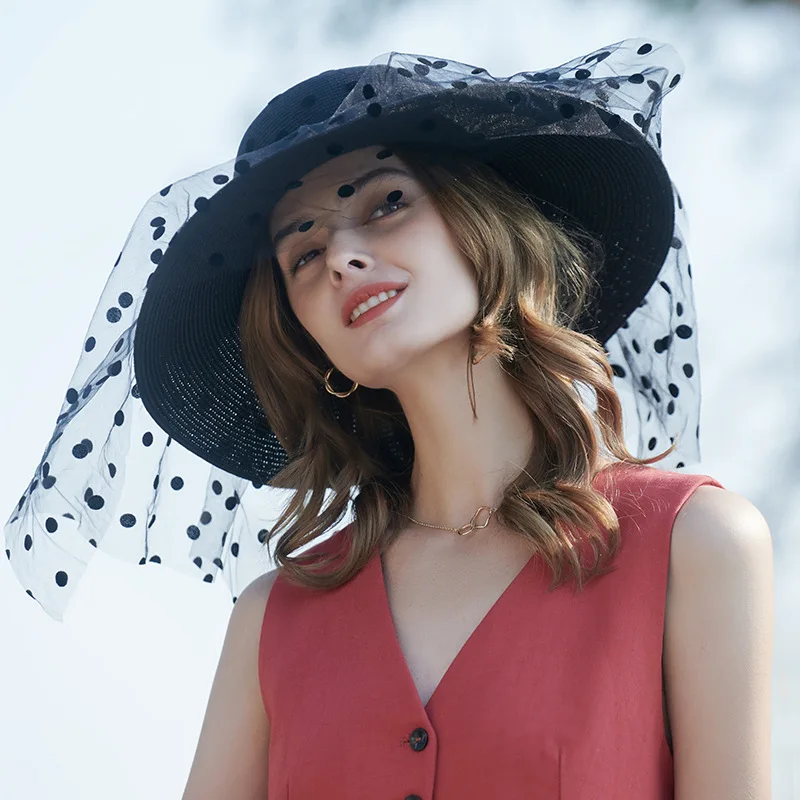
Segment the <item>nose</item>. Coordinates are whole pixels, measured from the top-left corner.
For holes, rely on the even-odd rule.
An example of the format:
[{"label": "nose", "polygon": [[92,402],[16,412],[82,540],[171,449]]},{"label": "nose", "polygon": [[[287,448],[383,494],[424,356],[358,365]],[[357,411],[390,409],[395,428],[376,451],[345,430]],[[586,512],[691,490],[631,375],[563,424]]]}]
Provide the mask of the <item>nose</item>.
[{"label": "nose", "polygon": [[357,230],[349,229],[339,229],[329,235],[326,251],[326,263],[332,282],[337,283],[346,277],[348,272],[367,269],[374,264],[374,259],[363,237],[360,236]]}]

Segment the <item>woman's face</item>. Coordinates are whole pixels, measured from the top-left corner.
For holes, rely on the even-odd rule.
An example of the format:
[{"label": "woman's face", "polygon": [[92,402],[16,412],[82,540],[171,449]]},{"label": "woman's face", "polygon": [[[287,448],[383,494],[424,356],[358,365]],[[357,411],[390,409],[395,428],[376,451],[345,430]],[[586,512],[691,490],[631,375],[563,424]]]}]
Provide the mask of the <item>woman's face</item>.
[{"label": "woman's face", "polygon": [[[336,157],[302,177],[302,186],[288,191],[276,206],[270,220],[270,233],[291,306],[299,321],[342,373],[370,388],[395,388],[404,370],[443,347],[451,357],[453,347],[467,347],[469,326],[478,311],[479,298],[473,270],[458,250],[448,228],[419,183],[402,161],[384,148],[376,145]],[[400,294],[377,306],[353,325],[350,315],[354,293],[374,294],[387,282],[399,288]]]}]

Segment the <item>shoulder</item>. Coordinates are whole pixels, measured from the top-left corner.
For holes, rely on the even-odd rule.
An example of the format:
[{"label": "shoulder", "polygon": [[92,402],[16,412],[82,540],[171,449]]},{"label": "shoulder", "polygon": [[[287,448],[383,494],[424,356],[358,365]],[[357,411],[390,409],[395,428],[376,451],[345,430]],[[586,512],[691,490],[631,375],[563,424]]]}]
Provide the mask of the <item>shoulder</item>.
[{"label": "shoulder", "polygon": [[758,509],[748,499],[718,486],[698,485],[675,516],[671,545],[664,639],[664,665],[671,725],[675,750],[676,796],[744,797],[741,787],[758,787],[758,797],[768,797],[770,754],[770,683],[774,620],[772,540],[768,524]]},{"label": "shoulder", "polygon": [[757,507],[745,497],[723,488],[711,485],[700,485],[691,493],[676,515],[672,533],[672,549],[676,560],[687,570],[692,563],[698,567],[711,561],[717,562],[721,560],[730,569],[736,569],[737,562],[745,562],[758,557],[772,556],[772,539],[767,521]]}]

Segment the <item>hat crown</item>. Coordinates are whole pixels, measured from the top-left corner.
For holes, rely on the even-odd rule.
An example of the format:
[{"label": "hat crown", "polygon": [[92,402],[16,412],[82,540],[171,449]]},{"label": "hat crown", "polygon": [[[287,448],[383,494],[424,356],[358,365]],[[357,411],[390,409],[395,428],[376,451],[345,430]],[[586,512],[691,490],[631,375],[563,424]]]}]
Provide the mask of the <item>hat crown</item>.
[{"label": "hat crown", "polygon": [[238,157],[270,145],[288,136],[304,125],[312,125],[329,120],[357,84],[366,67],[360,66],[326,71],[296,84],[272,99],[249,125],[242,138],[237,153]]}]

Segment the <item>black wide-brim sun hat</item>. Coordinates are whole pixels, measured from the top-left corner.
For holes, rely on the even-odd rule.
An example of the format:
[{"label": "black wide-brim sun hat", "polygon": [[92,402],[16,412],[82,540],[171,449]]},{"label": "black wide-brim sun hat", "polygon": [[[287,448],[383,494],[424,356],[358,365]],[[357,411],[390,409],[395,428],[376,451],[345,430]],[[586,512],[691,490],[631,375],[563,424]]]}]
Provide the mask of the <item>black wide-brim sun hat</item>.
[{"label": "black wide-brim sun hat", "polygon": [[[149,256],[156,266],[148,280],[135,329],[134,370],[141,400],[156,423],[181,445],[222,470],[267,485],[289,460],[270,428],[243,364],[238,322],[243,293],[257,248],[263,244],[271,209],[306,173],[335,156],[371,145],[428,144],[452,148],[490,164],[553,220],[585,231],[601,243],[606,257],[595,277],[600,285],[596,300],[574,327],[605,344],[640,304],[657,277],[673,241],[676,196],[660,154],[660,106],[663,95],[681,79],[656,62],[650,69],[643,46],[636,66],[626,72],[612,47],[550,70],[519,73],[508,78],[494,78],[485,70],[449,60],[393,53],[365,66],[328,71],[297,84],[271,101],[246,129],[230,174],[215,174],[209,196],[195,198],[193,211],[164,248],[160,243]],[[389,428],[383,451],[395,454],[398,470],[409,461],[408,443],[392,442]],[[329,403],[341,420],[348,416],[348,400],[331,397],[320,386],[320,402]]]}]

